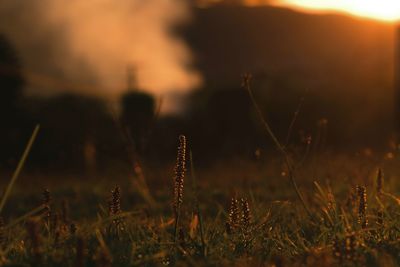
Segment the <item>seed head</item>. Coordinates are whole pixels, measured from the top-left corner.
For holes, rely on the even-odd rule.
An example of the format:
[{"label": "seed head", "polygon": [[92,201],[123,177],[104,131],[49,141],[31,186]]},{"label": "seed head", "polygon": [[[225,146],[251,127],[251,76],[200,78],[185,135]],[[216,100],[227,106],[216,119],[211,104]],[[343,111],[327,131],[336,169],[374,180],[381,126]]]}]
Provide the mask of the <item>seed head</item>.
[{"label": "seed head", "polygon": [[332,253],[334,258],[339,259],[337,260],[342,261],[343,259],[343,248],[341,243],[342,243],[337,236],[336,236],[333,242]]},{"label": "seed head", "polygon": [[184,181],[186,170],[186,151],[187,143],[186,138],[184,135],[180,135],[179,138],[179,144],[177,153],[177,157],[175,169],[174,190],[174,197],[173,206],[175,214],[179,213],[180,205],[181,205],[183,201],[183,197]]},{"label": "seed head", "polygon": [[45,218],[49,223],[50,217],[51,219],[51,214],[50,203],[52,199],[51,196],[50,191],[48,189],[44,189],[42,193],[43,199],[43,205],[45,214]]},{"label": "seed head", "polygon": [[242,214],[242,218],[241,222],[242,228],[246,230],[250,228],[249,227],[251,222],[251,213],[250,209],[249,204],[246,198],[242,198],[241,201]]},{"label": "seed head", "polygon": [[49,190],[48,189],[44,189],[42,193],[43,197],[43,204],[49,204],[51,200],[51,195]]},{"label": "seed head", "polygon": [[117,186],[111,191],[111,198],[109,202],[109,212],[111,216],[114,215],[116,215],[121,212],[121,201],[120,188],[121,187]]},{"label": "seed head", "polygon": [[357,253],[357,249],[359,245],[355,232],[350,232],[348,233],[347,233],[344,239],[340,239],[336,236],[333,243],[333,256],[341,263],[345,261],[357,262],[358,260]]},{"label": "seed head", "polygon": [[345,251],[346,259],[352,261],[356,261],[356,250],[358,246],[358,244],[355,233],[353,232],[346,234],[345,243]]},{"label": "seed head", "polygon": [[241,214],[239,206],[239,202],[237,198],[236,197],[232,197],[229,210],[229,216],[228,221],[226,225],[227,227],[227,231],[229,234],[233,233],[239,228],[241,221]]},{"label": "seed head", "polygon": [[368,220],[366,215],[367,203],[367,198],[366,187],[364,186],[358,186],[359,207],[358,212],[358,222],[361,226],[362,228],[366,228],[368,224]]},{"label": "seed head", "polygon": [[[120,212],[121,214],[121,197],[120,188],[121,187],[117,186],[111,191],[111,198],[109,201],[109,212],[110,216],[114,216],[119,214]],[[113,219],[113,224],[109,226],[109,232],[114,231],[117,236],[119,236],[119,231],[124,229],[123,228],[123,220],[120,218],[117,218]]]}]

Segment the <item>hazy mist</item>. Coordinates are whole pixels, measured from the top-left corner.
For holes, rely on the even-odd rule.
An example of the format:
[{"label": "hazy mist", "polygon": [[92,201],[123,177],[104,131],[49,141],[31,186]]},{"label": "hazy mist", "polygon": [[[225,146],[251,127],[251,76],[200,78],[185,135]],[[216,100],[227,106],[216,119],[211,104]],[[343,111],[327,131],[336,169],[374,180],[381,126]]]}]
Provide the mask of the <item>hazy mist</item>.
[{"label": "hazy mist", "polygon": [[136,83],[139,88],[159,96],[179,92],[184,92],[199,85],[201,81],[199,74],[191,68],[192,60],[191,54],[183,41],[174,32],[175,27],[182,25],[190,18],[190,9],[185,1],[153,0],[122,0],[118,1],[108,0],[29,0],[6,0],[0,2],[0,32],[5,34],[16,46],[20,55],[28,85],[27,93],[49,95],[67,91],[107,97],[117,97],[127,89],[127,70],[130,65],[136,76]]}]

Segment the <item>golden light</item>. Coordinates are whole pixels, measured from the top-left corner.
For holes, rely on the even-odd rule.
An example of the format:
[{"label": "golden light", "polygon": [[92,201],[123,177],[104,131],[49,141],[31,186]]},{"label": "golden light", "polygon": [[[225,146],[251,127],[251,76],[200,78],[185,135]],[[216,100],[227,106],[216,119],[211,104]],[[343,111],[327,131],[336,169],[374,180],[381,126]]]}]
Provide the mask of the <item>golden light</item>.
[{"label": "golden light", "polygon": [[336,11],[345,12],[350,14],[368,18],[370,18],[388,21],[400,21],[400,0],[283,0],[275,3],[279,5],[292,6],[296,6],[297,8],[306,9],[313,11]]}]

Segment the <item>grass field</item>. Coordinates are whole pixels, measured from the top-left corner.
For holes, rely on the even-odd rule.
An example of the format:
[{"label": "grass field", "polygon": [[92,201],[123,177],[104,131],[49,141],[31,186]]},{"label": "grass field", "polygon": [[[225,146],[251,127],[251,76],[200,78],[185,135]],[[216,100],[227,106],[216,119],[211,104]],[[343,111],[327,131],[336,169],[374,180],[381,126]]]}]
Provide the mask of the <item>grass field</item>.
[{"label": "grass field", "polygon": [[5,190],[0,201],[0,261],[3,266],[275,266],[400,266],[400,215],[399,146],[394,143],[382,153],[367,148],[358,152],[332,153],[308,139],[300,146],[281,145],[265,120],[251,92],[250,76],[243,81],[265,131],[278,152],[265,155],[259,149],[253,159],[221,159],[213,164],[196,169],[196,154],[192,150],[186,136],[180,135],[178,140],[176,162],[162,167],[139,163],[137,155],[133,155],[132,165],[128,171],[93,172],[73,177],[58,174],[20,175],[39,128],[36,128],[10,181],[2,186]]},{"label": "grass field", "polygon": [[296,168],[295,176],[309,215],[291,185],[287,169],[279,157],[262,157],[258,160],[239,160],[221,161],[211,166],[197,170],[185,148],[181,143],[174,172],[174,165],[156,169],[144,167],[139,173],[144,173],[145,181],[134,175],[93,174],[89,177],[74,177],[46,175],[36,176],[22,174],[15,182],[3,211],[3,221],[0,228],[1,261],[4,266],[354,266],[400,266],[400,201],[397,197],[399,190],[399,158],[394,150],[391,154],[355,153],[350,155],[323,153],[310,153],[303,165]]},{"label": "grass field", "polygon": [[273,140],[278,153],[262,153],[258,150],[254,159],[220,159],[212,165],[196,168],[196,156],[185,136],[181,135],[178,141],[176,163],[155,167],[149,164],[134,162],[129,171],[90,172],[86,175],[46,174],[23,174],[22,169],[38,130],[36,129],[12,178],[1,186],[4,190],[0,204],[0,264],[4,266],[266,266],[400,266],[400,182],[400,162],[399,147],[393,144],[383,152],[364,149],[358,152],[333,153],[309,142],[298,146],[281,146],[252,99],[268,136]]}]

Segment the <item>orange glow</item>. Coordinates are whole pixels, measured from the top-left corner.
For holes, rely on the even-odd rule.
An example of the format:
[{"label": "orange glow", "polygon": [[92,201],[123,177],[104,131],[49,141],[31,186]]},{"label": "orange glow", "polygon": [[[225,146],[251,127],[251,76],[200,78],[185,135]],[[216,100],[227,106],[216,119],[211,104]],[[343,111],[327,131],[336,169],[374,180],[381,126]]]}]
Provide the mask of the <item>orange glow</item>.
[{"label": "orange glow", "polygon": [[387,21],[400,21],[400,0],[283,0],[274,3],[280,5],[291,6],[295,6],[299,8],[317,11],[328,11],[330,10],[344,12],[359,16]]}]

